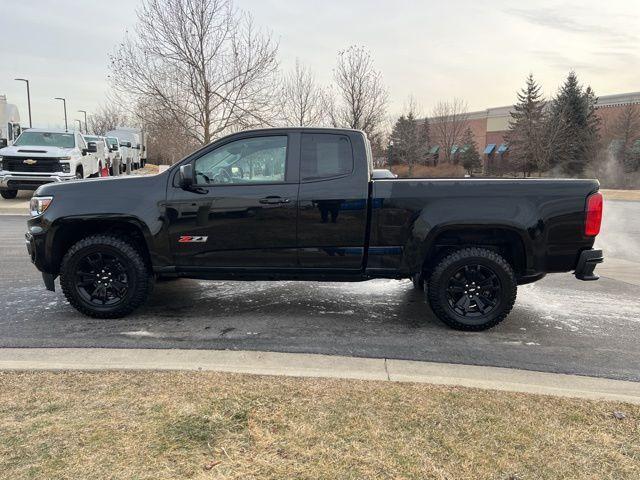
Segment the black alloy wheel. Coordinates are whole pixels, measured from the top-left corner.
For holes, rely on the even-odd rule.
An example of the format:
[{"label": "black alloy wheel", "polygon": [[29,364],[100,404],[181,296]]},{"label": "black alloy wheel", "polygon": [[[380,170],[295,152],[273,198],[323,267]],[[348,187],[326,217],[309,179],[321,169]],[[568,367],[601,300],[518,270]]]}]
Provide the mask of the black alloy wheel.
[{"label": "black alloy wheel", "polygon": [[460,268],[450,276],[447,287],[447,301],[450,309],[456,313],[465,317],[479,317],[488,314],[499,306],[502,290],[499,277],[490,267],[478,264],[469,264]]},{"label": "black alloy wheel", "polygon": [[118,256],[108,253],[95,252],[81,258],[77,264],[75,275],[76,281],[75,286],[80,296],[88,303],[105,306],[112,306],[123,301],[126,297],[129,290],[129,284],[127,270],[122,261]]}]

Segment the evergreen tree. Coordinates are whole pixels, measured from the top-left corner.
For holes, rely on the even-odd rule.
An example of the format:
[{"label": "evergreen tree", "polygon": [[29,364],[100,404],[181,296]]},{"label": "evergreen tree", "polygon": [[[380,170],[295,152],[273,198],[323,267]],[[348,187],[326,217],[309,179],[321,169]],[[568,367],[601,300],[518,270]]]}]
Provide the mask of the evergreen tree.
[{"label": "evergreen tree", "polygon": [[475,141],[471,129],[467,128],[462,138],[462,145],[461,152],[459,156],[459,161],[470,176],[474,171],[479,169],[482,165],[480,155]]},{"label": "evergreen tree", "polygon": [[599,139],[599,122],[595,112],[595,107],[597,99],[593,91],[589,86],[585,92],[579,84],[576,73],[571,71],[551,105],[548,125],[555,131],[552,146],[552,166],[558,165],[566,175],[575,176],[583,173],[587,165],[594,157]]},{"label": "evergreen tree", "polygon": [[540,87],[533,78],[533,74],[529,74],[526,81],[526,85],[517,95],[518,101],[511,113],[511,118],[509,124],[509,130],[506,136],[506,140],[510,148],[510,157],[515,170],[523,173],[526,178],[532,171],[536,170],[540,171],[546,167],[546,155],[543,147],[546,124],[544,111],[545,103],[540,92]]},{"label": "evergreen tree", "polygon": [[391,149],[390,160],[392,164],[406,164],[409,168],[410,177],[416,164],[423,163],[429,148],[429,125],[427,121],[421,122],[417,121],[412,110],[406,115],[401,115],[394,125],[390,138]]}]

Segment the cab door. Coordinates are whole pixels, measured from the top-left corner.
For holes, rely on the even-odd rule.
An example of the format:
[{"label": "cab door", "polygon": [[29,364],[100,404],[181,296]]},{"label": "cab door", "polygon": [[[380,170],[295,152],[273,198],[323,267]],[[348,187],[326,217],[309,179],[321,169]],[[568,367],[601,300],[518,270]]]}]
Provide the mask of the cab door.
[{"label": "cab door", "polygon": [[366,149],[360,133],[328,133],[324,131],[312,131],[301,134],[298,230],[299,260],[301,268],[341,270],[348,269],[363,269],[367,227],[369,175],[367,167]]},{"label": "cab door", "polygon": [[171,248],[176,266],[208,269],[238,267],[292,268],[297,266],[296,224],[298,191],[297,166],[292,153],[299,148],[299,135],[290,133],[257,135],[247,137],[237,136],[225,143],[205,152],[192,162],[197,181],[194,189],[186,190],[179,187],[175,178],[169,188],[166,212]]}]

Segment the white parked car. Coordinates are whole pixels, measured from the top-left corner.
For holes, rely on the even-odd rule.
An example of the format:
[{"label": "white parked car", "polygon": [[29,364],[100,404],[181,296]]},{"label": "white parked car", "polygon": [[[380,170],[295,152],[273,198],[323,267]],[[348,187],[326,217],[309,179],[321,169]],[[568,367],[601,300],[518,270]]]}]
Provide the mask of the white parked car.
[{"label": "white parked car", "polygon": [[118,175],[123,173],[123,164],[120,145],[119,138],[111,136],[106,136],[105,138],[108,146],[109,154],[111,162],[111,175]]},{"label": "white parked car", "polygon": [[70,131],[33,128],[25,131],[17,138],[12,146],[0,149],[0,193],[3,198],[15,198],[19,190],[36,190],[41,184],[99,176],[99,165],[96,153],[97,149],[95,145],[89,147],[80,132]]},{"label": "white parked car", "polygon": [[14,141],[21,134],[20,117],[18,109],[15,105],[7,103],[6,96],[4,95],[0,95],[0,148],[12,145]]},{"label": "white parked car", "polygon": [[99,171],[101,171],[105,168],[111,168],[111,157],[108,145],[106,141],[105,137],[100,136],[84,135],[84,138],[88,145],[91,143],[95,143],[97,150],[96,154],[98,158]]}]

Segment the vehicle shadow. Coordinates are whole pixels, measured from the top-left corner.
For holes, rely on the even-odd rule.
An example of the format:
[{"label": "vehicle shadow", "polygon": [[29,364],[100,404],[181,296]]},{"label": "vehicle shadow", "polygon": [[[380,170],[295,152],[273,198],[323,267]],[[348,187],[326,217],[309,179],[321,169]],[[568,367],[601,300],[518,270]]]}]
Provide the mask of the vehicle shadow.
[{"label": "vehicle shadow", "polygon": [[430,327],[445,328],[434,315],[425,300],[422,292],[414,290],[410,281],[381,280],[353,283],[296,282],[291,281],[269,282],[202,281],[186,279],[179,279],[157,283],[153,294],[145,306],[138,311],[136,315],[184,321],[190,318],[206,317],[212,321],[254,316],[258,322],[271,317],[286,323],[312,319],[338,324],[351,324],[351,328],[359,324],[370,328],[375,325],[410,329]]}]

